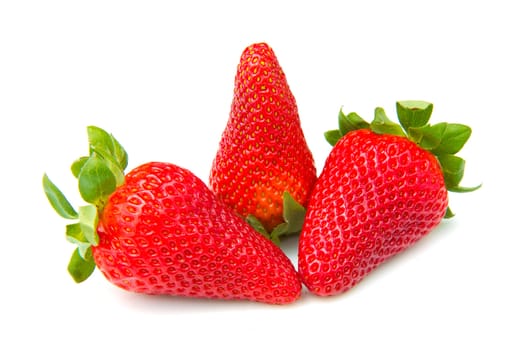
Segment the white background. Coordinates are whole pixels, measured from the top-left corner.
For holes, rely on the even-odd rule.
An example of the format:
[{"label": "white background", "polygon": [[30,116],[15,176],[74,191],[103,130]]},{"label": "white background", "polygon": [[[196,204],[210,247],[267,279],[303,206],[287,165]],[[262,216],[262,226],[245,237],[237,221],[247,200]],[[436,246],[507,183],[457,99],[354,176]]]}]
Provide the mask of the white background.
[{"label": "white background", "polygon": [[[523,10],[518,1],[270,1],[192,1],[190,6],[174,1],[3,1],[0,5],[0,72],[1,228],[0,349],[57,348],[229,348],[375,348],[414,349],[474,348],[524,349],[525,314],[523,200],[525,193],[522,180],[525,74]],[[68,166],[75,158],[86,153],[86,125],[98,125],[115,134],[130,153],[130,168],[150,160],[169,161],[187,168],[205,180],[230,108],[235,70],[241,53],[248,44],[266,40],[274,48],[298,103],[303,128],[320,170],[330,149],[321,133],[336,126],[339,107],[371,119],[374,107],[382,105],[393,119],[396,100],[423,99],[434,103],[434,120],[470,124],[474,135],[460,154],[468,161],[463,185],[484,184],[477,193],[450,196],[457,217],[445,222],[413,248],[388,262],[342,296],[321,299],[305,292],[297,303],[287,306],[135,295],[112,286],[97,272],[84,284],[76,285],[67,274],[66,265],[73,247],[64,240],[64,222],[51,210],[40,186],[45,171],[77,205],[81,204]],[[284,250],[296,264],[296,239],[286,240]]]}]

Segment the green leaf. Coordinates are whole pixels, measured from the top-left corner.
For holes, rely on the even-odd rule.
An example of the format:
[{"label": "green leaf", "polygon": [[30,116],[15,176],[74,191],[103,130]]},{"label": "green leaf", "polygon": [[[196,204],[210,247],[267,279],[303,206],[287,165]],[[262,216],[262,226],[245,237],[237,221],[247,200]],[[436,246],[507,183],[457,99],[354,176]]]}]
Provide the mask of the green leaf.
[{"label": "green leaf", "polygon": [[123,172],[126,168],[128,164],[128,157],[127,153],[120,143],[111,135],[113,143],[113,154],[116,161],[122,171]]},{"label": "green leaf", "polygon": [[91,275],[94,270],[96,266],[91,253],[88,254],[89,258],[85,259],[81,256],[78,249],[75,249],[71,257],[70,261],[68,265],[68,270],[70,274],[77,283],[80,283],[84,281]]},{"label": "green leaf", "polygon": [[453,155],[442,155],[437,157],[438,158],[442,168],[445,182],[447,189],[459,187],[458,186],[464,174],[465,160],[457,156]]},{"label": "green leaf", "polygon": [[301,232],[304,222],[306,210],[302,205],[295,200],[289,192],[285,191],[283,194],[283,213],[284,223],[279,225],[270,233],[270,237],[273,242],[279,245],[280,241],[280,236],[287,235],[295,234]]},{"label": "green leaf", "polygon": [[285,191],[283,195],[283,215],[285,222],[289,224],[288,231],[290,233],[297,233],[301,231],[303,226],[306,210],[302,205],[295,200],[289,192]]},{"label": "green leaf", "polygon": [[90,155],[96,153],[103,158],[113,161],[115,159],[113,154],[114,154],[113,138],[109,133],[102,129],[98,127],[94,126],[88,126],[87,129]]},{"label": "green leaf", "polygon": [[458,186],[447,188],[449,191],[459,193],[466,193],[475,191],[482,187],[482,184],[479,184],[479,185],[471,187]]},{"label": "green leaf", "polygon": [[360,117],[357,113],[353,112],[346,115],[343,112],[341,107],[338,115],[339,129],[337,130],[330,130],[324,133],[325,138],[330,145],[334,146],[343,136],[352,131],[363,129],[370,129],[370,124]]},{"label": "green leaf", "polygon": [[74,244],[85,243],[89,243],[86,239],[84,235],[80,226],[80,223],[76,223],[74,224],[66,225],[66,239],[70,242]]},{"label": "green leaf", "polygon": [[408,129],[409,138],[413,141],[417,143],[421,148],[431,151],[432,150],[441,144],[443,138],[443,134],[446,127],[446,123],[441,123],[431,126],[427,124],[427,125],[420,127],[412,127]]},{"label": "green leaf", "polygon": [[112,162],[107,161],[106,164],[108,168],[113,174],[115,178],[116,188],[124,183],[125,176],[123,170],[113,162]]},{"label": "green leaf", "polygon": [[91,245],[86,238],[79,222],[74,224],[68,225],[66,227],[66,238],[69,242],[74,244],[78,246],[79,254],[86,260],[86,253],[91,246]]},{"label": "green leaf", "polygon": [[127,165],[127,153],[117,140],[113,136],[102,129],[95,126],[88,126],[88,136],[90,151],[90,156],[96,155],[100,158],[104,159],[108,168],[111,170],[115,178],[117,186],[122,184],[124,181],[124,170]]},{"label": "green leaf", "polygon": [[99,238],[97,233],[98,221],[98,213],[97,208],[93,205],[88,205],[79,207],[79,225],[83,235],[86,241],[95,246],[99,244]]},{"label": "green leaf", "polygon": [[465,160],[459,157],[454,155],[445,154],[437,157],[441,165],[443,172],[445,183],[447,190],[452,192],[463,193],[472,192],[480,188],[482,184],[472,187],[464,187],[459,185],[463,177],[464,173],[465,164]]},{"label": "green leaf", "polygon": [[455,215],[450,208],[451,207],[447,207],[447,208],[444,218],[447,219],[454,217]]},{"label": "green leaf", "polygon": [[278,246],[280,245],[280,237],[287,234],[288,232],[288,227],[289,227],[288,223],[285,222],[278,225],[273,229],[271,235],[270,233],[270,238],[273,243]]},{"label": "green leaf", "polygon": [[117,140],[110,134],[98,127],[94,126],[90,126],[87,128],[88,132],[88,138],[90,149],[90,155],[96,153],[103,158],[116,164],[120,169],[122,171],[127,167],[127,153]]},{"label": "green leaf", "polygon": [[330,145],[333,146],[342,138],[342,134],[341,134],[340,130],[336,129],[338,130],[330,130],[324,133],[325,138]]},{"label": "green leaf", "polygon": [[371,125],[363,119],[356,113],[352,112],[346,115],[342,112],[342,107],[339,112],[339,129],[342,135],[346,135],[348,132],[363,129],[368,129]]},{"label": "green leaf", "polygon": [[270,236],[264,227],[264,225],[253,215],[251,214],[246,217],[246,222],[256,231],[261,234],[266,238],[270,238]]},{"label": "green leaf", "polygon": [[471,128],[467,126],[462,124],[446,123],[439,123],[444,125],[441,142],[437,147],[433,149],[433,154],[455,154],[461,150],[470,137],[472,132]]},{"label": "green leaf", "polygon": [[396,104],[396,108],[399,121],[402,127],[407,131],[411,128],[416,127],[420,127],[425,125],[429,122],[433,109],[433,104],[423,101],[412,101],[398,101]]},{"label": "green leaf", "polygon": [[90,158],[85,156],[83,157],[81,157],[74,162],[73,163],[71,166],[71,170],[73,175],[78,179],[80,173],[83,167],[88,160]]},{"label": "green leaf", "polygon": [[108,163],[94,154],[86,161],[80,172],[78,177],[79,183],[79,190],[82,197],[86,202],[98,205],[102,202],[112,193],[113,193],[117,186],[117,182],[114,174],[108,166]]},{"label": "green leaf", "polygon": [[45,173],[43,179],[43,185],[44,191],[51,205],[58,214],[62,217],[66,219],[78,219],[78,214],[63,194],[57,187],[49,178]]},{"label": "green leaf", "polygon": [[383,108],[377,107],[375,111],[374,119],[370,125],[370,129],[374,132],[378,134],[387,134],[401,136],[406,136],[402,128],[397,124],[393,122],[387,117],[385,112]]}]

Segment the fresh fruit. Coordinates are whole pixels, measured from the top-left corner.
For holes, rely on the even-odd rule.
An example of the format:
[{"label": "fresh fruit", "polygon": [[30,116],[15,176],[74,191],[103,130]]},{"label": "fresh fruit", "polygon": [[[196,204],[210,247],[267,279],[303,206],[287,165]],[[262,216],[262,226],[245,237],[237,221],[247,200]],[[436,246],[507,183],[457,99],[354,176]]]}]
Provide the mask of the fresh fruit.
[{"label": "fresh fruit", "polygon": [[432,125],[428,123],[433,108],[432,104],[420,101],[397,102],[398,116],[401,126],[389,120],[382,108],[376,108],[374,121],[369,124],[354,113],[339,115],[339,130],[328,131],[325,136],[334,147],[328,157],[318,181],[313,189],[299,241],[298,260],[299,273],[306,287],[315,294],[323,296],[339,294],[351,288],[384,261],[412,245],[438,225],[443,218],[453,216],[448,207],[448,191],[466,192],[475,190],[479,187],[465,188],[459,185],[463,175],[465,161],[456,155],[471,135],[471,129],[466,125],[442,123]]},{"label": "fresh fruit", "polygon": [[[284,73],[272,49],[266,43],[257,43],[246,48],[241,56],[235,79],[234,96],[228,121],[220,142],[218,151],[212,165],[210,183],[212,190],[227,204],[243,217],[251,216],[251,222],[257,219],[266,231],[270,231],[283,222],[283,196],[286,191],[301,207],[306,205],[312,188],[316,180],[316,171],[312,154],[308,147],[302,130],[295,99],[289,87]],[[291,227],[301,227],[301,223],[289,225]],[[278,236],[274,233],[271,239],[278,240]]]},{"label": "fresh fruit", "polygon": [[110,282],[126,290],[141,293],[229,299],[244,299],[275,304],[291,303],[300,296],[301,283],[291,262],[279,248],[258,233],[232,210],[215,197],[208,187],[190,171],[169,163],[153,162],[141,165],[124,175],[124,170],[127,164],[127,154],[114,137],[98,127],[88,127],[88,134],[90,143],[89,156],[80,158],[72,166],[73,173],[78,179],[80,194],[88,204],[76,211],[57,187],[44,175],[44,189],[51,204],[62,217],[79,221],[66,226],[67,239],[77,245],[69,265],[69,271],[77,283],[87,279],[96,266]]}]

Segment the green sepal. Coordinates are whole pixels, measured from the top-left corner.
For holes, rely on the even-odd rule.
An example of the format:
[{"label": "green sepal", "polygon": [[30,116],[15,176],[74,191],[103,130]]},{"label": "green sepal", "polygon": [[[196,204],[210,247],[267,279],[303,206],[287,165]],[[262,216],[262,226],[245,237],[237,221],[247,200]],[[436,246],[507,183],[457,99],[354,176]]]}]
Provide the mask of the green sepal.
[{"label": "green sepal", "polygon": [[43,186],[45,194],[51,205],[58,214],[62,217],[66,219],[78,219],[78,213],[77,213],[64,195],[58,188],[49,178],[45,173],[43,179]]},{"label": "green sepal", "polygon": [[339,111],[338,118],[339,129],[334,130],[330,130],[324,133],[325,138],[330,145],[334,146],[339,140],[341,138],[349,132],[361,129],[370,129],[370,124],[360,117],[357,113],[353,112],[345,115],[341,107]]},{"label": "green sepal", "polygon": [[270,235],[264,227],[264,225],[253,215],[251,214],[246,217],[246,221],[253,229],[267,238],[270,239]]},{"label": "green sepal", "polygon": [[284,222],[276,226],[271,233],[267,232],[263,225],[255,216],[250,214],[246,218],[246,222],[254,229],[265,237],[271,240],[274,244],[279,245],[281,236],[297,234],[301,232],[303,226],[306,210],[301,204],[297,202],[289,192],[285,191],[283,194],[283,216]]},{"label": "green sepal", "polygon": [[455,154],[461,150],[466,143],[470,137],[472,132],[471,128],[467,126],[462,124],[448,123],[439,123],[438,125],[444,125],[441,137],[441,142],[437,147],[433,148],[432,152],[437,155],[446,154]]},{"label": "green sepal", "polygon": [[333,130],[325,131],[324,136],[326,140],[331,146],[335,146],[336,143],[341,139],[343,135],[341,133],[339,129],[337,129]]},{"label": "green sepal", "polygon": [[345,115],[341,108],[338,115],[339,129],[341,135],[345,136],[348,132],[363,129],[368,129],[370,126],[370,124],[360,117],[357,113],[353,112],[349,113]]},{"label": "green sepal", "polygon": [[442,122],[434,125],[427,125],[420,127],[413,127],[409,129],[409,138],[413,141],[417,143],[423,148],[430,151],[435,155],[450,154],[455,154],[460,151],[468,140],[471,134],[471,128],[463,124],[447,123]]},{"label": "green sepal", "polygon": [[75,249],[72,255],[68,265],[68,270],[75,282],[80,283],[84,281],[91,275],[94,270],[96,266],[91,252],[91,248],[90,247],[86,253],[86,258],[82,257],[79,251],[79,249]]},{"label": "green sepal", "polygon": [[127,165],[127,153],[120,144],[113,136],[102,129],[94,126],[88,126],[89,153],[89,157],[81,157],[72,164],[71,168],[72,172],[79,181],[79,190],[82,197],[86,202],[94,204],[100,207],[104,204],[107,197],[119,186],[124,182],[124,170]]},{"label": "green sepal", "polygon": [[479,185],[471,187],[458,186],[452,187],[447,188],[448,191],[458,193],[466,193],[475,191],[482,187],[482,184],[479,184]]},{"label": "green sepal", "polygon": [[306,210],[299,202],[297,202],[289,192],[285,191],[283,195],[283,216],[285,221],[288,225],[288,233],[297,233],[301,231],[303,226]]},{"label": "green sepal", "polygon": [[441,123],[433,125],[427,125],[419,127],[412,127],[408,129],[408,133],[409,139],[413,141],[418,144],[422,148],[431,151],[437,147],[442,143],[443,135],[446,127],[446,123]]},{"label": "green sepal", "polygon": [[284,222],[275,227],[270,234],[270,238],[276,245],[280,245],[280,237],[286,235],[290,235],[300,233],[303,227],[306,210],[301,204],[297,202],[289,192],[285,191],[283,194],[283,216]]},{"label": "green sepal", "polygon": [[[278,225],[273,229],[271,234],[270,235],[270,240],[275,244],[279,246],[280,244],[280,236],[287,235],[288,225],[286,222]],[[291,234],[293,233],[288,233]]]},{"label": "green sepal", "polygon": [[128,160],[127,153],[115,138],[104,130],[95,126],[90,126],[87,128],[88,136],[90,157],[96,156],[106,161],[106,167],[111,170],[115,178],[117,187],[124,182],[124,169],[126,168]]},{"label": "green sepal", "polygon": [[447,189],[457,187],[463,177],[464,173],[465,161],[460,157],[453,155],[442,155],[438,157],[442,170],[445,182]]},{"label": "green sepal", "polygon": [[438,156],[438,159],[442,168],[445,182],[447,189],[452,192],[463,193],[472,192],[480,188],[482,184],[472,187],[464,187],[459,185],[463,177],[464,173],[465,164],[465,160],[457,156],[453,155],[446,154],[444,155]]},{"label": "green sepal", "polygon": [[71,171],[74,176],[74,177],[78,179],[81,171],[84,166],[86,163],[90,158],[91,157],[83,156],[85,157],[81,157],[75,161],[73,163],[71,166]]},{"label": "green sepal", "polygon": [[444,217],[445,219],[449,219],[455,216],[455,215],[450,208],[451,207],[447,207],[447,209]]},{"label": "green sepal", "polygon": [[419,127],[426,125],[429,121],[433,110],[433,104],[423,101],[398,101],[396,104],[396,109],[399,121],[404,130],[409,130],[410,128]]},{"label": "green sepal", "polygon": [[79,207],[79,225],[83,235],[86,241],[95,246],[99,244],[99,237],[97,233],[98,221],[99,223],[97,208],[93,205],[88,205]]},{"label": "green sepal", "polygon": [[90,126],[87,128],[90,151],[91,156],[94,152],[107,160],[113,162],[121,169],[125,169],[128,161],[127,153],[117,140],[110,134],[98,127],[94,126]]},{"label": "green sepal", "polygon": [[86,258],[86,253],[91,246],[91,243],[87,240],[81,227],[80,223],[74,223],[76,224],[66,225],[66,237],[67,241],[76,245],[77,245],[80,255],[84,258]]},{"label": "green sepal", "polygon": [[106,200],[107,196],[114,192],[117,186],[117,181],[114,174],[108,166],[108,162],[100,158],[96,154],[92,154],[85,163],[80,171],[78,178],[80,194],[85,201],[98,206]]},{"label": "green sepal", "polygon": [[390,120],[387,116],[383,108],[377,107],[374,114],[374,119],[370,125],[370,129],[374,132],[378,134],[387,134],[405,137],[406,135],[402,128],[396,123]]}]

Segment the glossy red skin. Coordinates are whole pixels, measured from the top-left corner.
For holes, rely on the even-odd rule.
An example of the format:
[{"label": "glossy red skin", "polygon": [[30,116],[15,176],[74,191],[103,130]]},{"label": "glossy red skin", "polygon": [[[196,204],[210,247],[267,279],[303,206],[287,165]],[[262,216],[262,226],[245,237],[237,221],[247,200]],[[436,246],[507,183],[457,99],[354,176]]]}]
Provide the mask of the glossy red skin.
[{"label": "glossy red skin", "polygon": [[316,171],[312,154],[308,147],[302,130],[295,99],[289,87],[284,73],[272,49],[265,42],[247,47],[242,54],[235,79],[234,96],[228,121],[220,142],[218,151],[212,165],[210,183],[212,190],[225,202],[243,217],[253,213],[269,231],[282,221],[282,193],[287,190],[301,205],[306,205],[312,188],[316,180]]},{"label": "glossy red skin", "polygon": [[293,302],[300,296],[301,284],[295,269],[290,261],[280,249],[249,226],[228,207],[219,201],[201,180],[185,169],[166,163],[147,163],[131,171],[125,178],[125,183],[110,196],[101,216],[98,232],[100,239],[99,245],[93,247],[93,255],[97,266],[108,280],[126,290],[140,293],[228,299],[245,299],[274,304],[284,304]]},{"label": "glossy red skin", "polygon": [[336,144],[327,159],[324,168],[312,193],[299,243],[298,267],[303,282],[312,293],[322,296],[339,294],[351,288],[385,260],[412,245],[437,226],[445,214],[448,203],[448,196],[440,166],[435,156],[405,138],[389,135],[378,135],[368,130],[359,130],[347,134]]}]

